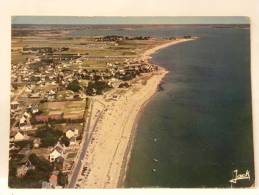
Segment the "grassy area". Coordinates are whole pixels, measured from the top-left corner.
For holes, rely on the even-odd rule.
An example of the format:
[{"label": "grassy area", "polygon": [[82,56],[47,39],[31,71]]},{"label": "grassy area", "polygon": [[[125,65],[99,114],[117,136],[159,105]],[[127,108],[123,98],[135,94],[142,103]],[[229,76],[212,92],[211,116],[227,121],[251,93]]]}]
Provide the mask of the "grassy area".
[{"label": "grassy area", "polygon": [[36,155],[45,159],[48,160],[49,154],[50,152],[48,148],[41,147],[39,148],[32,148],[32,153],[36,154]]},{"label": "grassy area", "polygon": [[21,55],[21,54],[16,52],[12,52],[12,56],[11,61],[13,64],[23,63],[27,62],[26,61],[27,56]]},{"label": "grassy area", "polygon": [[86,105],[86,101],[84,98],[83,100],[75,101],[65,101],[49,102],[45,102],[40,104],[39,109],[42,114],[43,115],[47,116],[50,118],[54,117],[58,117],[63,120],[83,120],[84,115],[85,113]]},{"label": "grassy area", "polygon": [[67,155],[67,159],[74,159],[76,157],[77,153],[78,152],[72,152],[74,153],[70,153]]},{"label": "grassy area", "polygon": [[76,111],[80,112],[84,112],[86,103],[86,100],[81,100],[79,101],[70,101],[52,102],[47,102],[40,104],[39,109],[39,110],[45,114],[49,114],[55,112],[61,112],[69,114],[70,112],[74,112]]},{"label": "grassy area", "polygon": [[[12,48],[33,47],[52,47],[54,48],[69,47],[69,51],[59,52],[56,53],[64,53],[62,54],[71,53],[75,54],[79,53],[83,55],[91,57],[92,56],[100,57],[111,56],[136,56],[140,52],[155,44],[163,42],[162,40],[153,40],[155,39],[147,40],[126,40],[115,42],[96,42],[94,37],[89,37],[69,37],[63,36],[54,38],[41,36],[28,36],[24,37],[12,37]],[[24,56],[20,53],[16,52],[12,52],[12,62],[16,63],[24,61]],[[89,59],[89,63],[87,62],[84,66],[91,65],[98,65],[100,64],[105,65],[105,63],[91,62],[91,59]],[[26,57],[30,57],[30,55],[26,55]]]}]

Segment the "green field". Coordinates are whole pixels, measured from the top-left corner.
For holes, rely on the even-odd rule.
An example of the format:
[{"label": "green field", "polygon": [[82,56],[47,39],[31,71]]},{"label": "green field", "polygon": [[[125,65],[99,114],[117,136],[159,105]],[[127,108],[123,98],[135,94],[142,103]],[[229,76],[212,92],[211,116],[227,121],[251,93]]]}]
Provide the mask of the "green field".
[{"label": "green field", "polygon": [[79,101],[69,101],[51,102],[47,102],[40,104],[39,109],[44,115],[51,115],[62,114],[63,112],[63,117],[65,118],[69,118],[69,117],[77,119],[79,119],[83,118],[86,106],[86,100],[81,100]]}]

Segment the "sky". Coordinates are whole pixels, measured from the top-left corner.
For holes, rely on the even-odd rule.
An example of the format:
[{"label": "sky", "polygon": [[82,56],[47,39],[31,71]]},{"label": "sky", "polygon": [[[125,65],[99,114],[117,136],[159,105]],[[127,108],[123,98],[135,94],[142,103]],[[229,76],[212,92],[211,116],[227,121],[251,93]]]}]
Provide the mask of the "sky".
[{"label": "sky", "polygon": [[115,17],[110,17],[98,16],[94,17],[76,16],[12,16],[12,24],[249,24],[249,18],[247,17],[238,16],[234,17],[230,16],[212,17],[207,17],[203,16],[199,17],[198,16],[194,17],[158,17],[160,16],[154,17]]}]

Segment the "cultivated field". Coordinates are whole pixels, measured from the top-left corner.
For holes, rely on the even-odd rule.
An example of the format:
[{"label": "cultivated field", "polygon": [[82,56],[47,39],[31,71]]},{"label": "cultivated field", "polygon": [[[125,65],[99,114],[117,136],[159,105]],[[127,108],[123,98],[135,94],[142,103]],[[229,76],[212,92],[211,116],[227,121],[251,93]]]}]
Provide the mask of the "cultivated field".
[{"label": "cultivated field", "polygon": [[81,119],[83,118],[86,106],[86,100],[81,100],[79,101],[70,101],[52,102],[47,102],[40,104],[39,109],[42,113],[44,115],[52,116],[53,115],[58,115],[62,114],[64,119]]}]

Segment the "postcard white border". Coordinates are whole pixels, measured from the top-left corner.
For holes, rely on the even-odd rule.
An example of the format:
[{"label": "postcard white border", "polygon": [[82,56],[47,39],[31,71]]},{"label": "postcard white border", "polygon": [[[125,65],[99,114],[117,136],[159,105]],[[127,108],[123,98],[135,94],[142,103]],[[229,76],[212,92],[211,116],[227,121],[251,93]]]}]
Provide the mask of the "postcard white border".
[{"label": "postcard white border", "polygon": [[[236,195],[248,193],[255,194],[259,194],[258,186],[259,180],[259,169],[257,165],[259,165],[259,89],[259,3],[257,0],[72,0],[74,1],[65,0],[0,0],[0,7],[0,75],[0,130],[1,134],[0,139],[0,194],[45,194],[46,190],[7,190],[7,183],[8,155],[9,126],[10,68],[10,46],[11,40],[10,36],[11,22],[11,16],[18,15],[37,15],[88,16],[246,16],[250,17],[251,25],[251,61],[252,83],[253,115],[254,137],[255,158],[256,181],[256,188],[249,190],[236,190],[222,189],[218,190],[210,189],[203,190],[195,189],[172,189],[122,190],[77,190],[78,194],[93,193],[93,194],[104,193],[112,194],[119,193],[130,194],[134,193],[139,194],[155,194],[159,193],[172,194],[220,194],[232,193]],[[47,193],[56,194],[68,194],[75,190],[48,190]]]}]

